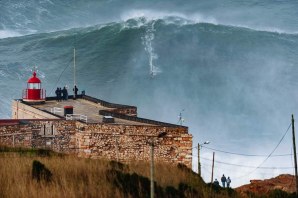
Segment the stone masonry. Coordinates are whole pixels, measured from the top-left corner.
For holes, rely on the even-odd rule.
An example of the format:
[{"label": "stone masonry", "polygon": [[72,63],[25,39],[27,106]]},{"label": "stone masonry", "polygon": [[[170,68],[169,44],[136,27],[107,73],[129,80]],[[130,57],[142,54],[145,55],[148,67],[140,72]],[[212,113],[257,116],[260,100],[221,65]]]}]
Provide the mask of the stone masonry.
[{"label": "stone masonry", "polygon": [[[149,161],[150,157],[150,149],[149,142],[154,140],[155,146],[155,155],[156,161],[179,163],[184,164],[191,169],[192,161],[192,136],[187,133],[187,128],[183,127],[147,126],[135,126],[100,124],[88,124],[77,121],[47,119],[37,120],[21,120],[17,120],[13,123],[3,120],[0,121],[0,144],[4,145],[39,148],[47,148],[58,152],[69,153],[74,153],[81,157],[98,158],[105,158],[113,160],[117,160],[125,162],[133,160],[140,160]],[[161,132],[167,132],[167,136],[160,138],[156,136]]]}]

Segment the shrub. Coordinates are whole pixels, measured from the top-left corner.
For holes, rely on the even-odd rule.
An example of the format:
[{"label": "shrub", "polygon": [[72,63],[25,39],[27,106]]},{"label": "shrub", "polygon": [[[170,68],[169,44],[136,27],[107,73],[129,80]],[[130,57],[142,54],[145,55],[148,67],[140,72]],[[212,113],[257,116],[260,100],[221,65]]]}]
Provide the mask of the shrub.
[{"label": "shrub", "polygon": [[50,182],[51,180],[52,174],[50,170],[45,167],[45,165],[40,162],[36,160],[34,160],[32,164],[32,179],[36,179],[38,182],[42,180],[47,181],[45,182]]}]

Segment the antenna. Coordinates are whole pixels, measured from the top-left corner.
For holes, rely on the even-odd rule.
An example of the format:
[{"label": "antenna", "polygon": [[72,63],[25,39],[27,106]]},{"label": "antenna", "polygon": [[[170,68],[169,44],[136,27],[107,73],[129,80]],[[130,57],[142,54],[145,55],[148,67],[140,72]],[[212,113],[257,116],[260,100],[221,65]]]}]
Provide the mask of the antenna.
[{"label": "antenna", "polygon": [[184,119],[182,115],[182,113],[184,110],[183,108],[182,110],[179,114],[178,119],[179,117],[178,124],[181,125],[182,125],[185,120]]},{"label": "antenna", "polygon": [[73,76],[74,74],[74,90],[73,88],[74,92],[73,96],[75,99],[75,93],[76,79],[76,55],[75,46],[73,50],[74,59],[73,63],[74,71]]}]

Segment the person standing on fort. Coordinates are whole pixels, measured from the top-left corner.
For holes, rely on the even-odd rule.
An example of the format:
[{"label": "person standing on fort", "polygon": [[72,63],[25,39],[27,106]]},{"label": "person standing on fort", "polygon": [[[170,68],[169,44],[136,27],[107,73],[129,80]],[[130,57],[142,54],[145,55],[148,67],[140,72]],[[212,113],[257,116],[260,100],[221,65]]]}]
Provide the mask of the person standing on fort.
[{"label": "person standing on fort", "polygon": [[58,96],[59,90],[58,86],[55,92],[56,96],[56,101],[60,101],[59,100]]},{"label": "person standing on fort", "polygon": [[65,87],[64,87],[66,91],[65,92],[65,100],[68,100],[68,86],[66,84]]},{"label": "person standing on fort", "polygon": [[62,100],[65,100],[65,87],[61,90],[62,96]]},{"label": "person standing on fort", "polygon": [[226,178],[224,174],[223,175],[221,178],[221,180],[223,188],[225,188]]},{"label": "person standing on fort", "polygon": [[78,89],[76,85],[75,86],[73,89],[74,93],[74,99],[77,98]]},{"label": "person standing on fort", "polygon": [[67,90],[65,86],[62,91],[63,99],[63,100],[67,100],[68,96]]},{"label": "person standing on fort", "polygon": [[62,89],[60,88],[58,88],[58,101],[61,101],[62,95]]},{"label": "person standing on fort", "polygon": [[230,187],[231,180],[229,176],[226,181],[227,183],[227,188],[231,188]]}]

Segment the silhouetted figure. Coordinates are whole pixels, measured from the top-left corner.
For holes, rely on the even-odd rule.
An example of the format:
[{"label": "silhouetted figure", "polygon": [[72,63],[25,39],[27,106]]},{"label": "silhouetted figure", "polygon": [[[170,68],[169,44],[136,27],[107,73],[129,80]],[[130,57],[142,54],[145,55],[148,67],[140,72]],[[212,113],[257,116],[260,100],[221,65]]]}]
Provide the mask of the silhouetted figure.
[{"label": "silhouetted figure", "polygon": [[68,95],[66,87],[65,86],[62,90],[62,96],[63,100],[67,100],[68,96],[66,95]]},{"label": "silhouetted figure", "polygon": [[227,188],[231,188],[230,187],[231,180],[229,176],[226,181],[227,183]]},{"label": "silhouetted figure", "polygon": [[219,183],[217,179],[215,179],[214,184],[215,186],[219,186]]},{"label": "silhouetted figure", "polygon": [[64,87],[61,91],[61,95],[63,96],[61,96],[62,100],[65,100],[65,92]]},{"label": "silhouetted figure", "polygon": [[62,97],[62,92],[61,88],[58,88],[58,101],[61,101]]},{"label": "silhouetted figure", "polygon": [[225,188],[226,178],[223,173],[223,177],[222,175],[221,180],[223,188]]},{"label": "silhouetted figure", "polygon": [[66,89],[65,94],[65,100],[68,100],[68,86],[66,84],[64,88]]},{"label": "silhouetted figure", "polygon": [[59,100],[58,96],[59,90],[58,86],[55,92],[56,96],[56,101],[60,101]]},{"label": "silhouetted figure", "polygon": [[75,86],[73,89],[74,93],[74,99],[77,98],[78,89],[76,85]]}]

